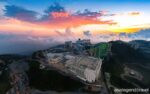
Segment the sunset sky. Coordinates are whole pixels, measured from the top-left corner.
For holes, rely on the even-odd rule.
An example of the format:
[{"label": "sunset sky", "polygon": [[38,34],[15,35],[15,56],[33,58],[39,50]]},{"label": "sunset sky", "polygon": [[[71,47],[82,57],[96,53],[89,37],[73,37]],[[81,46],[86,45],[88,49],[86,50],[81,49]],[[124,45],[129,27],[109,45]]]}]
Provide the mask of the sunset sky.
[{"label": "sunset sky", "polygon": [[[121,37],[122,40],[127,41],[138,39],[150,40],[150,29],[149,31],[150,25],[150,0],[0,0],[0,49],[6,49],[0,52],[1,53],[10,51],[15,52],[17,48],[19,50],[23,47],[28,48],[26,51],[32,50],[32,48],[37,48],[37,49],[45,47],[45,49],[48,45],[52,45],[54,44],[63,42],[67,40],[71,40],[75,41],[79,38],[88,38],[95,42],[105,41],[116,40]],[[42,44],[42,47],[36,47]],[[10,49],[9,47],[13,47]]]}]

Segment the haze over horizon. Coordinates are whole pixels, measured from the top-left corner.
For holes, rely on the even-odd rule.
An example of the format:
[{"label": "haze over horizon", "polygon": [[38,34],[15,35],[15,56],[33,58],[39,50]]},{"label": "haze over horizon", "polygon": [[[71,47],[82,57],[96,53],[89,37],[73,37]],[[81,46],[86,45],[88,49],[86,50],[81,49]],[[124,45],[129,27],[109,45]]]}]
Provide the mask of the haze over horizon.
[{"label": "haze over horizon", "polygon": [[0,0],[0,54],[9,53],[25,53],[35,51],[39,49],[43,49],[63,42],[67,40],[75,41],[79,38],[91,39],[93,43],[94,42],[116,40],[120,39],[124,41],[139,40],[150,40],[150,11],[149,13],[150,5],[150,1],[146,0],[121,0],[123,1],[115,0],[110,0],[109,2],[105,0],[43,0],[4,0]]}]

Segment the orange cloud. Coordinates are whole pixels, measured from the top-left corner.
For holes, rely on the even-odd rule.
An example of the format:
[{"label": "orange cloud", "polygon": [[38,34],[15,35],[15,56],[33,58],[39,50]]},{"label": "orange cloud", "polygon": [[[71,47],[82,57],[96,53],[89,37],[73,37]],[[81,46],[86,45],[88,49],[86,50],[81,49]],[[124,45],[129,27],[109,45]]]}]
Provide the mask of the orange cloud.
[{"label": "orange cloud", "polygon": [[68,17],[70,14],[66,12],[53,12],[50,14],[54,17],[52,18],[61,18]]},{"label": "orange cloud", "polygon": [[54,12],[53,11],[52,16],[54,19],[49,19],[46,21],[40,22],[37,24],[44,25],[47,27],[52,28],[62,28],[60,29],[70,27],[76,27],[89,24],[107,24],[109,25],[116,24],[116,23],[110,20],[111,21],[106,21],[96,20],[98,19],[91,17],[83,16],[77,15],[79,16],[72,15],[68,13],[64,12]]},{"label": "orange cloud", "polygon": [[140,15],[140,12],[132,12],[128,13],[128,14],[133,16]]}]

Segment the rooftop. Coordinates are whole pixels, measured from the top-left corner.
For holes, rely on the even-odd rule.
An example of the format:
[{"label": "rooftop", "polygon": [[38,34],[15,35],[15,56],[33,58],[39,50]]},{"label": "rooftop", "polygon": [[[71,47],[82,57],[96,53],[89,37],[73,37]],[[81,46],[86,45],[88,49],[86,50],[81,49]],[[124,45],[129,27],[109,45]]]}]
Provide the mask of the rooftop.
[{"label": "rooftop", "polygon": [[84,69],[87,68],[94,70],[95,70],[99,62],[100,64],[100,61],[98,60],[101,60],[93,57],[85,56],[75,56],[75,58],[73,58],[67,61],[66,63],[67,67],[69,65],[74,65],[79,66],[79,67]]}]

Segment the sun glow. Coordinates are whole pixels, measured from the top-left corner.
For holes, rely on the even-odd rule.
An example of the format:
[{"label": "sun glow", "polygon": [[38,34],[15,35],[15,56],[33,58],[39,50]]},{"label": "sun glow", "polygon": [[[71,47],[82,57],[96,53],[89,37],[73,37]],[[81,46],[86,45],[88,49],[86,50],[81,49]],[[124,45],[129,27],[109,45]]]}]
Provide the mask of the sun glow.
[{"label": "sun glow", "polygon": [[109,17],[104,17],[103,20],[112,20],[118,24],[109,27],[110,31],[117,33],[125,32],[126,33],[132,33],[140,31],[142,29],[150,28],[150,22],[149,24],[150,17],[147,15],[143,13],[134,12],[134,13],[121,14],[117,14],[113,16]]}]

